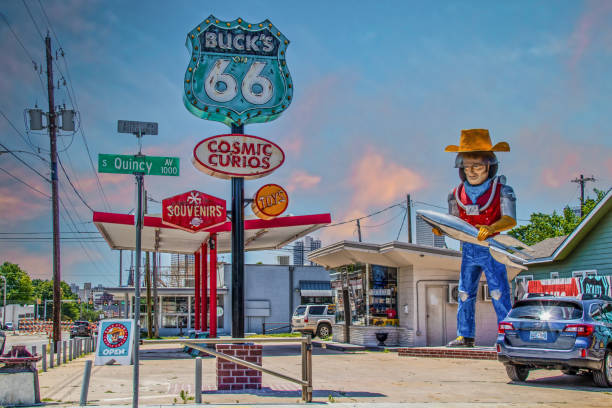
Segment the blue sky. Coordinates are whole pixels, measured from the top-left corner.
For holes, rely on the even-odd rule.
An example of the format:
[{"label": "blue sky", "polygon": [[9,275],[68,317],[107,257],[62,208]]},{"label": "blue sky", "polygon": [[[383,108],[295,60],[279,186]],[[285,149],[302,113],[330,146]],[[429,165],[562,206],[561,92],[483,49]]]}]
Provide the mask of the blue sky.
[{"label": "blue sky", "polygon": [[[373,3],[341,1],[279,2],[272,1],[228,2],[170,2],[78,1],[43,1],[44,9],[57,36],[51,35],[55,50],[61,45],[66,57],[58,57],[56,104],[72,105],[61,77],[73,88],[89,150],[96,165],[98,153],[133,153],[137,147],[133,136],[116,133],[117,119],[159,121],[159,135],[145,138],[143,150],[145,154],[178,156],[182,159],[180,179],[146,178],[147,189],[157,201],[193,188],[230,200],[230,183],[201,174],[190,163],[191,148],[201,139],[228,131],[225,125],[196,118],[182,106],[182,82],[189,55],[184,45],[187,32],[211,14],[224,21],[240,17],[254,23],[268,18],[292,41],[286,54],[295,89],[293,105],[275,122],[247,126],[244,132],[267,138],[282,146],[287,156],[284,166],[268,177],[246,182],[245,193],[250,197],[261,185],[275,181],[289,189],[291,214],[331,212],[334,222],[356,218],[402,201],[409,192],[419,208],[427,208],[424,203],[444,206],[448,191],[459,182],[451,154],[442,152],[447,144],[457,144],[461,128],[489,128],[494,143],[507,140],[512,152],[499,154],[501,169],[518,196],[518,218],[525,221],[533,211],[548,212],[578,203],[577,185],[568,181],[581,173],[598,179],[587,187],[605,189],[612,187],[612,81],[608,80],[612,59],[612,3],[607,1],[553,1],[473,2],[386,1]],[[36,104],[46,110],[46,93],[29,57],[40,66],[44,59],[43,39],[48,25],[38,0],[25,0],[36,26],[22,1],[4,1],[0,10],[27,51],[22,48],[3,19],[0,23],[0,109],[30,142],[26,143],[0,116],[0,142],[14,150],[49,149],[46,134],[25,134],[23,110]],[[80,133],[60,137],[60,158],[83,197],[94,209],[125,213],[134,207],[134,180],[128,175],[99,175],[108,205],[100,193]],[[0,171],[0,232],[51,232],[50,200]],[[118,254],[109,250],[104,242],[62,243],[63,280],[80,283],[88,281],[109,285],[117,283]],[[21,264],[32,276],[49,277],[51,268],[51,240],[21,241],[0,240],[0,259]],[[362,221],[365,241],[386,242],[397,238],[404,210],[396,208]],[[90,211],[79,201],[62,175],[60,192],[78,230],[95,232]],[[1,154],[0,167],[46,193],[51,190],[43,180],[8,154]],[[342,239],[356,239],[355,224],[349,224],[319,233],[324,245]],[[43,174],[49,174],[45,163],[28,153],[20,156]],[[249,254],[246,262],[271,262],[277,253]],[[75,228],[63,214],[62,231]],[[150,212],[160,212],[159,204],[151,203]]]}]

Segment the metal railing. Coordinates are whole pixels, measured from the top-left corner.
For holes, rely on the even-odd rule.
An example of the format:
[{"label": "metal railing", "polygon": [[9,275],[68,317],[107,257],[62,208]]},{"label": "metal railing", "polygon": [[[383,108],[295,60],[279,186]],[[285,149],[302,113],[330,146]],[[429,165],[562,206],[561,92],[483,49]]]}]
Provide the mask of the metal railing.
[{"label": "metal railing", "polygon": [[[251,338],[193,339],[143,340],[143,344],[174,344],[178,343],[231,362],[295,383],[302,387],[302,400],[306,402],[312,402],[312,338],[309,334],[307,337],[275,338]],[[255,344],[276,343],[300,343],[301,347],[301,379],[294,378],[285,374],[271,370],[244,360],[201,346],[201,344],[227,344],[229,343],[251,343]],[[196,393],[196,397],[201,396],[202,384],[195,384]]]},{"label": "metal railing", "polygon": [[[275,332],[279,331],[284,329],[291,328],[291,326],[290,322],[263,322],[262,325],[262,334],[265,335],[266,333]],[[271,327],[271,328],[268,326],[275,326],[273,325],[277,325],[277,327]]]}]

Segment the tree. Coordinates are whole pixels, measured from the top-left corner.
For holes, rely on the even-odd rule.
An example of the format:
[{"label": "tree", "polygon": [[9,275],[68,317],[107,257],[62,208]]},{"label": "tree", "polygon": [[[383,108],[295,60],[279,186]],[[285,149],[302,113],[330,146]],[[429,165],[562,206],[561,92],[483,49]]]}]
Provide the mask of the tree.
[{"label": "tree", "polygon": [[[62,320],[77,320],[80,313],[79,306],[76,301],[79,297],[73,293],[67,283],[61,280],[60,285],[60,298],[63,300],[73,300],[76,302],[62,302],[61,309]],[[41,299],[41,304],[44,309],[46,300],[50,301],[46,303],[47,311],[46,315],[49,319],[52,313],[53,281],[51,280],[44,280],[36,279],[32,281],[33,287],[33,294],[36,299]],[[39,313],[42,316],[44,316],[43,308]]]},{"label": "tree", "polygon": [[[31,280],[27,273],[21,269],[17,264],[13,264],[9,262],[5,262],[0,268],[0,274],[6,278],[6,291],[7,303],[22,304],[30,303],[32,299],[33,289]],[[2,291],[4,282],[2,282],[0,291]]]},{"label": "tree", "polygon": [[596,199],[586,198],[583,208],[584,218],[578,215],[567,205],[563,210],[562,214],[558,214],[555,210],[552,214],[536,213],[531,214],[529,224],[517,227],[511,230],[509,234],[528,245],[532,245],[545,239],[570,234],[606,194],[603,190],[593,189],[596,195]]}]

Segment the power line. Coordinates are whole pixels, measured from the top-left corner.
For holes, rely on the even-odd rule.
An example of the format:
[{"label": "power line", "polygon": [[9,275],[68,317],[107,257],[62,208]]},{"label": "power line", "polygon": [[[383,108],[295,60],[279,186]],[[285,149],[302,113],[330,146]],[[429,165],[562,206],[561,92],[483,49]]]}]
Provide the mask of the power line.
[{"label": "power line", "polygon": [[63,173],[72,188],[77,196],[86,207],[90,209],[90,211],[94,212],[93,208],[87,203],[81,195],[73,184],[64,167],[58,155],[58,161],[62,170]]},{"label": "power line", "polygon": [[32,190],[50,199],[52,197],[47,194],[39,190],[16,176],[12,174],[8,171],[0,167],[0,171],[2,171],[19,182],[25,185],[31,189]]},{"label": "power line", "polygon": [[408,209],[406,208],[403,219],[402,218],[402,223],[398,232],[396,239],[396,241],[399,240],[399,237],[403,228],[403,226],[405,222],[407,219]]},{"label": "power line", "polygon": [[348,223],[355,222],[358,220],[366,219],[381,213],[395,207],[400,206],[404,203],[400,202],[392,205],[381,210],[369,214],[365,216],[359,217],[349,220],[343,221],[336,223],[327,225],[322,227],[323,228],[333,227],[346,224]]},{"label": "power line", "polygon": [[27,12],[31,19],[41,39],[44,41],[44,37],[42,34],[42,33],[39,28],[37,23],[33,17],[33,16],[25,0],[22,0],[23,3],[27,11]]},{"label": "power line", "polygon": [[[4,13],[0,12],[0,14],[11,32],[18,43],[24,51],[32,63],[34,67],[34,69],[38,74],[38,65],[30,53],[24,45],[10,24]],[[37,75],[43,89],[43,93],[47,93],[41,77],[39,73],[38,75]]]},{"label": "power line", "polygon": [[6,150],[4,151],[6,151],[12,155],[19,161],[27,167],[29,168],[41,177],[46,181],[50,183],[51,181],[34,168],[31,166],[10,150],[3,144],[0,141],[0,146]]}]

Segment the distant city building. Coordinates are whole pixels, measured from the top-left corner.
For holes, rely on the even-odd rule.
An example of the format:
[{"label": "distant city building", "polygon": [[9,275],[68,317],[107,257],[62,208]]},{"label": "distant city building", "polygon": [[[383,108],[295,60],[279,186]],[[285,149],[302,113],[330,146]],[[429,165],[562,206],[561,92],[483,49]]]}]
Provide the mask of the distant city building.
[{"label": "distant city building", "polygon": [[316,240],[309,236],[306,236],[303,241],[298,241],[294,242],[293,253],[293,265],[303,266],[304,264],[312,266],[315,265],[314,263],[307,261],[307,254],[312,251],[316,249],[321,248],[321,240]]},{"label": "distant city building", "polygon": [[444,236],[438,236],[433,234],[432,227],[428,224],[418,215],[416,218],[416,244],[420,245],[431,246],[439,248],[446,248],[446,244]]},{"label": "distant city building", "polygon": [[290,265],[290,256],[288,255],[284,255],[282,256],[277,256],[277,261],[278,265]]},{"label": "distant city building", "polygon": [[73,293],[77,295],[78,295],[79,291],[80,288],[78,284],[75,284],[73,283],[69,285],[72,292]]},{"label": "distant city building", "polygon": [[293,265],[295,265],[302,266],[304,262],[304,245],[303,241],[296,241],[295,243],[294,241],[293,252]]}]

